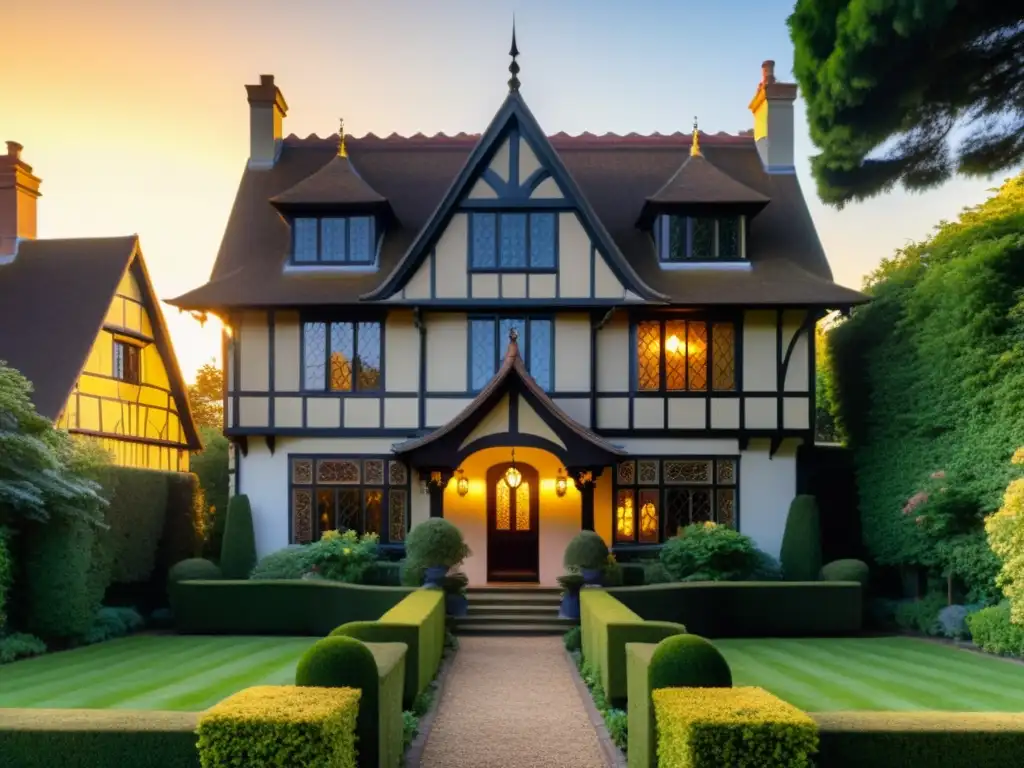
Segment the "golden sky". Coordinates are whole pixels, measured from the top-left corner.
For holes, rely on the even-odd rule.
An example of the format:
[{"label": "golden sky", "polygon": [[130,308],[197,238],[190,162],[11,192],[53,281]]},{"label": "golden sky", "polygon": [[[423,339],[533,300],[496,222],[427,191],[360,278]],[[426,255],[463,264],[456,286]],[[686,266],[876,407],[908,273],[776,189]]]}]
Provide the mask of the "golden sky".
[{"label": "golden sky", "polygon": [[[756,88],[762,59],[775,58],[780,78],[790,77],[793,56],[785,24],[792,0],[731,0],[727,3],[699,3],[692,0],[637,0],[624,16],[619,0],[477,0],[273,0],[12,0],[3,4],[4,41],[0,48],[0,139],[23,143],[23,158],[43,180],[39,211],[39,237],[110,236],[137,233],[159,297],[169,299],[205,282],[212,266],[248,153],[248,109],[243,86],[273,72],[290,106],[284,133],[330,135],[342,115],[350,134],[482,131],[504,98],[510,21],[516,12],[524,95],[547,133],[688,131],[696,113],[703,130],[736,132],[753,126],[747,105]],[[956,181],[923,196],[897,192],[837,213],[816,201],[807,158],[813,153],[799,101],[797,105],[797,171],[838,282],[852,286],[896,247],[927,236],[934,224],[981,200],[996,181]],[[216,321],[202,329],[191,317],[164,306],[183,373],[190,381],[200,364],[220,354]]]}]

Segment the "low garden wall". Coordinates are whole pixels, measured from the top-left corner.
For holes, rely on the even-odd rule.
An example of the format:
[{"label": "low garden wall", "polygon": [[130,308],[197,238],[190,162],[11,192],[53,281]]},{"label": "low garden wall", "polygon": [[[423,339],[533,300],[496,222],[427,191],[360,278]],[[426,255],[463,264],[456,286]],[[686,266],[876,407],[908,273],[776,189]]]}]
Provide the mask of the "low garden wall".
[{"label": "low garden wall", "polygon": [[861,584],[855,582],[689,582],[630,587],[610,588],[606,592],[645,620],[683,623],[689,632],[710,638],[737,637],[806,636],[847,635],[860,633],[863,623],[863,600]]},{"label": "low garden wall", "polygon": [[213,580],[177,582],[170,591],[171,604],[178,632],[186,634],[240,634],[325,636],[340,625],[353,621],[375,621],[413,592],[411,588],[366,586],[323,580]]}]

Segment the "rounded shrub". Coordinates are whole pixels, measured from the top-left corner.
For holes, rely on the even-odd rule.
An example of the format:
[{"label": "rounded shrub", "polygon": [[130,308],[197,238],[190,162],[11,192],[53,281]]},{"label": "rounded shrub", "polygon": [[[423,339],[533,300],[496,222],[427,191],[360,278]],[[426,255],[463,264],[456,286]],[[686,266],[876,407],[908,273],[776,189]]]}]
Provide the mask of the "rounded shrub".
[{"label": "rounded shrub", "polygon": [[249,578],[258,580],[269,579],[279,580],[300,579],[311,569],[310,552],[308,545],[291,545],[266,555],[258,561]]},{"label": "rounded shrub", "polygon": [[856,559],[840,559],[829,563],[823,566],[820,571],[819,578],[824,581],[856,581],[866,588],[870,577],[870,570],[868,565],[863,561]]},{"label": "rounded shrub", "polygon": [[791,581],[813,581],[817,578],[822,566],[821,532],[818,506],[815,497],[811,495],[797,495],[790,506],[784,531],[779,559],[785,579]]},{"label": "rounded shrub", "polygon": [[566,548],[563,560],[566,568],[574,567],[582,569],[593,570],[603,569],[607,563],[609,551],[606,544],[599,534],[593,531],[584,530],[575,535],[570,541]]},{"label": "rounded shrub", "polygon": [[252,513],[248,497],[243,494],[232,497],[229,502],[223,538],[220,562],[225,578],[232,579],[248,579],[257,562]]},{"label": "rounded shrub", "polygon": [[296,670],[295,684],[299,686],[314,687],[358,687],[363,670],[372,671],[375,676],[377,668],[373,654],[363,642],[349,636],[333,635],[318,641],[305,652],[299,661]]},{"label": "rounded shrub", "polygon": [[432,518],[413,527],[407,536],[406,545],[407,560],[424,567],[450,567],[460,564],[471,552],[465,543],[461,532],[457,526],[443,518]]},{"label": "rounded shrub", "polygon": [[193,580],[217,580],[222,578],[222,571],[216,564],[209,560],[201,558],[189,558],[176,563],[169,569],[167,579],[169,585],[182,581]]},{"label": "rounded shrub", "polygon": [[702,637],[691,634],[680,634],[668,637],[659,642],[652,655],[649,667],[649,681],[651,689],[675,687],[694,687],[707,688],[732,686],[731,670],[726,660],[714,645]]}]

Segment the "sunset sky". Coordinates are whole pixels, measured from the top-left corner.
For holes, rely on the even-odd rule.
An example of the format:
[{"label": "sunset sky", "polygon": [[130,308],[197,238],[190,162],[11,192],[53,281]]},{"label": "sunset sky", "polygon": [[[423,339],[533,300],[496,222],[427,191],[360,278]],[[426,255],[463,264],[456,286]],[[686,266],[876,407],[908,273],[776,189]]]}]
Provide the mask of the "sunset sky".
[{"label": "sunset sky", "polygon": [[[515,12],[524,97],[547,133],[688,131],[696,114],[702,130],[736,132],[753,126],[747,106],[759,80],[761,60],[774,58],[779,79],[791,79],[792,48],[785,22],[793,0],[664,1],[550,0],[295,0],[271,2],[264,0],[14,0],[3,5],[4,44],[0,47],[0,139],[23,143],[23,157],[43,180],[39,211],[39,237],[105,236],[138,233],[158,295],[168,299],[206,282],[248,153],[248,109],[243,86],[274,73],[289,105],[284,133],[330,135],[343,115],[350,135],[481,132],[505,97],[511,19]],[[801,100],[797,102],[797,169],[837,281],[859,288],[862,276],[896,248],[927,236],[938,220],[955,217],[962,207],[980,202],[1001,179],[955,181],[922,196],[897,191],[838,212],[818,203],[809,171],[810,143]],[[219,355],[219,332],[164,306],[183,371],[189,380],[203,362]]]}]

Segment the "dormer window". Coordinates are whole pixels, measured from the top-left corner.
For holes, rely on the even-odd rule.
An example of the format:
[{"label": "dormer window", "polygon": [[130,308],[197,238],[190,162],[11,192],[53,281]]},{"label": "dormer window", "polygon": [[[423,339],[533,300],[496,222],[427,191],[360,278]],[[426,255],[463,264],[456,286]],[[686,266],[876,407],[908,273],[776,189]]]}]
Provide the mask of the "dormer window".
[{"label": "dormer window", "polygon": [[296,264],[359,265],[364,266],[371,265],[375,262],[376,244],[374,218],[370,216],[353,216],[349,217],[296,217],[293,221],[293,249],[292,262]]},{"label": "dormer window", "polygon": [[736,261],[745,259],[744,216],[701,217],[670,215],[662,215],[657,218],[654,229],[654,235],[660,262],[667,263],[714,261]]}]

